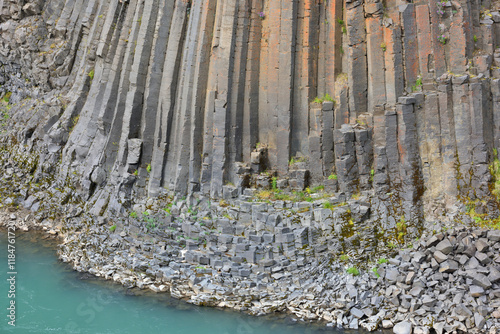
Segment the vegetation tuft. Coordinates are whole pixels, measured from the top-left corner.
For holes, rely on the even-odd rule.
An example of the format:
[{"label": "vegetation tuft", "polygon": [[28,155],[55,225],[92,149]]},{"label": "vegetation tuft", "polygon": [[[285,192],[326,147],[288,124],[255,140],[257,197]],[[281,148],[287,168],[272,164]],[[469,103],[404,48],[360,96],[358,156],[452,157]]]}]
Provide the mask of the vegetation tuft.
[{"label": "vegetation tuft", "polygon": [[359,270],[355,267],[351,267],[346,270],[346,271],[348,274],[352,274],[354,276],[358,276],[360,274]]}]

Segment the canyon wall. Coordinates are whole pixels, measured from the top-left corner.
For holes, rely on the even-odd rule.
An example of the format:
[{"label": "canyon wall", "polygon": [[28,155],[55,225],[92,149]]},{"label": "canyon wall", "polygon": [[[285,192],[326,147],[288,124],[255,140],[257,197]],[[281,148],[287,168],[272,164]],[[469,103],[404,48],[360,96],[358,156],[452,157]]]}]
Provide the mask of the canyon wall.
[{"label": "canyon wall", "polygon": [[10,97],[3,128],[3,143],[21,152],[36,154],[35,181],[50,176],[62,184],[73,184],[95,213],[127,207],[133,199],[159,196],[167,190],[182,194],[198,192],[214,197],[235,196],[255,184],[265,171],[281,180],[288,178],[293,189],[322,183],[349,195],[372,189],[378,201],[391,200],[409,215],[421,215],[421,203],[430,217],[444,214],[461,198],[488,198],[492,179],[489,168],[500,145],[500,54],[500,18],[496,2],[485,0],[437,1],[243,0],[0,0],[0,93]]}]

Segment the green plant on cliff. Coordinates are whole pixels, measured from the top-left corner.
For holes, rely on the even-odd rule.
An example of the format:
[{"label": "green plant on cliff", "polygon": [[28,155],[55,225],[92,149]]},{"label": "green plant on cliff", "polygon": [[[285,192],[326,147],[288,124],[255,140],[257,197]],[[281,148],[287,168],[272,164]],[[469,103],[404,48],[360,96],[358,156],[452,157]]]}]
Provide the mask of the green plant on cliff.
[{"label": "green plant on cliff", "polygon": [[493,149],[493,161],[489,168],[491,174],[493,179],[491,190],[491,193],[496,197],[497,201],[500,201],[500,162],[498,158],[498,153],[496,149]]},{"label": "green plant on cliff", "polygon": [[12,92],[8,92],[3,96],[2,100],[6,103],[9,103],[10,102],[10,98],[12,94]]},{"label": "green plant on cliff", "polygon": [[412,86],[412,90],[413,92],[421,90],[422,84],[423,86],[422,77],[419,75],[416,80],[414,85]]},{"label": "green plant on cliff", "polygon": [[94,70],[93,69],[88,73],[88,77],[89,75],[91,82],[93,80],[94,76]]},{"label": "green plant on cliff", "polygon": [[444,35],[440,35],[437,37],[438,41],[444,45],[447,43],[447,37],[443,34]]},{"label": "green plant on cliff", "polygon": [[384,42],[382,42],[380,46],[383,51],[385,52],[387,48],[386,43]]},{"label": "green plant on cliff", "polygon": [[327,93],[321,97],[317,96],[313,101],[313,103],[315,103],[320,104],[326,101],[333,102],[334,102],[335,105],[335,100]]},{"label": "green plant on cliff", "polygon": [[404,216],[401,216],[400,221],[396,223],[396,231],[398,240],[404,240],[404,236],[406,235],[407,231],[407,227],[406,220]]},{"label": "green plant on cliff", "polygon": [[355,267],[351,267],[346,270],[346,271],[348,274],[352,274],[354,276],[358,276],[360,274],[359,270]]},{"label": "green plant on cliff", "polygon": [[345,23],[342,19],[338,18],[336,19],[337,23],[341,26],[341,29],[343,34],[347,34],[347,31]]},{"label": "green plant on cliff", "polygon": [[[487,214],[483,213],[483,214],[476,212],[476,207],[479,205],[484,205],[486,202],[479,199],[473,200],[467,196],[458,196],[459,200],[464,204],[465,208],[465,214],[471,218],[476,224],[480,226],[492,228],[496,228],[500,229],[500,216],[496,219],[491,220],[487,218]],[[494,162],[489,166],[490,173],[492,174],[492,183],[489,184],[489,189],[491,193],[495,198],[498,206],[498,198],[495,189],[497,185],[495,177],[495,168],[500,166]],[[460,190],[459,185],[456,189]],[[494,159],[497,160],[496,156]],[[457,169],[460,167],[458,165]],[[496,153],[496,150],[493,152]],[[444,232],[444,226],[443,229]]]},{"label": "green plant on cliff", "polygon": [[316,97],[313,101],[313,103],[321,104],[322,102],[322,100],[318,97]]},{"label": "green plant on cliff", "polygon": [[4,131],[3,129],[7,127],[8,125],[8,121],[10,117],[8,111],[9,110],[8,106],[4,106],[2,102],[0,105],[0,126],[2,130],[1,129],[0,133],[3,133]]},{"label": "green plant on cliff", "polygon": [[478,199],[476,200],[469,200],[466,204],[466,214],[474,221],[477,226],[489,228],[500,229],[500,217],[494,218],[489,218],[487,213],[480,213],[475,210],[478,205],[484,205],[486,201],[482,201]]},{"label": "green plant on cliff", "polygon": [[277,177],[272,177],[272,189],[276,191],[277,189]]},{"label": "green plant on cliff", "polygon": [[340,17],[339,19],[338,17],[337,22],[340,26],[342,30],[343,35],[344,34],[347,34],[347,28],[346,30],[344,19],[343,21]]},{"label": "green plant on cliff", "polygon": [[307,158],[303,157],[292,157],[289,162],[290,167],[291,166],[297,163],[304,162],[308,161],[307,160]]},{"label": "green plant on cliff", "polygon": [[152,169],[151,164],[148,164],[146,169],[149,174],[151,171],[151,167]]},{"label": "green plant on cliff", "polygon": [[[477,226],[496,229],[500,229],[500,217],[494,217],[489,213],[483,209],[485,208],[487,201],[478,199],[473,200],[468,197],[460,197],[460,198],[466,209],[466,213],[474,222]],[[497,206],[500,206],[500,163],[497,150],[493,148],[493,162],[488,166],[492,177],[492,181],[489,185],[489,189],[492,196],[496,202]],[[478,209],[482,208],[482,210]]]},{"label": "green plant on cliff", "polygon": [[316,186],[312,188],[308,188],[306,189],[309,194],[313,193],[317,193],[324,190],[324,185],[318,185],[320,186]]},{"label": "green plant on cliff", "polygon": [[337,175],[336,174],[332,174],[330,175],[329,175],[328,179],[331,180],[337,180]]},{"label": "green plant on cliff", "polygon": [[366,121],[365,123],[365,119],[362,119],[356,118],[355,121],[357,124],[364,127],[367,126]]},{"label": "green plant on cliff", "polygon": [[114,225],[109,228],[110,232],[114,232],[115,231],[117,226],[115,225]]},{"label": "green plant on cliff", "polygon": [[[325,186],[319,186],[312,189],[308,188],[304,191],[292,191],[292,194],[279,189],[267,189],[261,190],[255,193],[255,198],[260,201],[264,201],[269,203],[272,201],[278,201],[305,202],[313,202],[316,200],[327,198],[332,196],[332,194],[327,193],[322,190]],[[314,198],[310,196],[315,192]]]},{"label": "green plant on cliff", "polygon": [[162,209],[168,214],[171,214],[171,209],[174,204],[175,203],[168,203],[165,208]]},{"label": "green plant on cliff", "polygon": [[416,80],[416,81],[415,85],[419,87],[421,87],[423,84],[422,79],[423,78],[419,75]]},{"label": "green plant on cliff", "polygon": [[323,96],[323,101],[335,102],[335,101],[328,93]]},{"label": "green plant on cliff", "polygon": [[154,222],[150,222],[146,225],[146,229],[149,231],[156,229],[156,223]]}]

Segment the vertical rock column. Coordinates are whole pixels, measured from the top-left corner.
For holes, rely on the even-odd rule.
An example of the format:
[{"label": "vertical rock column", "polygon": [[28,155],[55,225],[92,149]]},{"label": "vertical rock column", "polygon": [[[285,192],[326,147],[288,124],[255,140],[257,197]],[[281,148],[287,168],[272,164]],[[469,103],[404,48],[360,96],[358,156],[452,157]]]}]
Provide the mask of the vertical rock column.
[{"label": "vertical rock column", "polygon": [[[108,80],[113,79],[103,76],[109,72],[116,48],[119,31],[111,30],[111,25],[114,24],[120,27],[120,16],[125,14],[123,8],[117,4],[112,3],[108,6],[104,6],[99,9],[97,14],[106,17],[99,22],[95,21],[93,28],[93,38],[95,45],[93,48],[91,45],[87,52],[96,48],[95,55],[94,78],[90,83],[89,91],[84,103],[81,106],[81,101],[77,101],[70,103],[66,109],[67,117],[76,113],[76,109],[81,108],[82,112],[78,115],[78,120],[69,136],[68,143],[63,151],[62,160],[62,166],[59,177],[65,179],[69,173],[69,169],[74,160],[78,161],[76,168],[76,173],[83,176],[81,184],[84,189],[90,189],[90,183],[89,176],[92,172],[94,168],[93,164],[89,167],[82,163],[89,152],[95,156],[98,152],[92,152],[88,149],[92,144],[98,130],[99,126],[97,119],[101,105],[106,102],[103,98],[108,84]],[[85,65],[86,61],[82,61],[79,78],[75,79],[74,90],[76,87],[76,81],[80,83],[81,87],[79,91],[87,86],[88,72]]]},{"label": "vertical rock column", "polygon": [[336,78],[342,71],[342,54],[341,50],[342,42],[342,27],[339,23],[339,20],[343,20],[343,1],[339,0],[324,1],[322,6],[325,6],[325,17],[322,26],[324,26],[325,53],[323,67],[323,73],[319,67],[318,93],[319,97],[328,94],[332,96]]},{"label": "vertical rock column", "polygon": [[268,11],[265,12],[266,18],[266,23],[268,27],[266,38],[268,42],[267,55],[267,72],[263,72],[263,76],[267,77],[267,89],[266,93],[267,97],[264,101],[268,103],[264,106],[259,106],[259,113],[267,113],[267,121],[265,127],[261,127],[260,131],[266,134],[263,136],[264,142],[268,144],[268,156],[271,167],[276,168],[278,161],[278,146],[277,142],[278,138],[277,132],[278,128],[278,106],[280,102],[279,95],[281,89],[280,84],[280,55],[281,31],[282,17],[281,4],[282,0],[268,1]]},{"label": "vertical rock column", "polygon": [[480,198],[490,195],[488,185],[491,180],[491,175],[489,169],[489,160],[493,139],[493,116],[491,112],[492,108],[490,94],[490,88],[488,82],[484,81],[477,81],[469,84],[470,92],[471,132],[472,155],[473,167],[472,186],[476,194]]},{"label": "vertical rock column", "polygon": [[172,126],[173,112],[175,105],[175,101],[182,51],[182,45],[184,40],[186,17],[186,8],[183,4],[182,0],[177,0],[176,5],[172,13],[171,28],[169,34],[162,79],[161,84],[159,102],[156,117],[156,126],[154,134],[155,139],[154,144],[151,165],[156,167],[151,169],[148,189],[149,195],[154,196],[158,195],[160,189],[164,184],[167,173],[165,167],[169,150],[173,149],[170,145],[170,139],[172,131]]},{"label": "vertical rock column", "polygon": [[[173,8],[168,0],[161,0],[159,4],[159,9],[154,36],[153,47],[150,62],[150,69],[148,73],[148,78],[147,85],[144,97],[144,109],[141,122],[141,136],[143,143],[141,161],[138,174],[142,176],[147,174],[147,165],[151,163],[156,138],[154,137],[157,116],[157,112],[160,101],[162,75],[164,67],[167,45],[172,17]],[[140,177],[137,183],[142,187],[146,182],[146,178]],[[161,169],[161,166],[155,166],[155,169]]]},{"label": "vertical rock column", "polygon": [[297,4],[298,0],[281,0],[281,19],[279,51],[279,72],[278,76],[279,80],[277,124],[276,140],[277,154],[277,170],[284,175],[288,169],[288,163],[290,155],[291,127],[291,121],[293,110],[292,97],[294,85],[293,78],[295,58],[296,22]]},{"label": "vertical rock column", "polygon": [[358,168],[356,160],[355,137],[355,133],[352,126],[345,124],[342,127],[334,132],[336,165],[336,168],[340,191],[344,192],[349,196],[358,191]]},{"label": "vertical rock column", "polygon": [[353,123],[359,114],[367,112],[367,88],[368,84],[366,50],[366,35],[365,28],[364,7],[361,1],[350,1],[346,3],[346,14],[347,36],[348,45],[347,56],[348,61],[347,68],[349,91],[349,99],[350,119]]},{"label": "vertical rock column", "polygon": [[385,48],[384,52],[385,66],[385,90],[387,103],[391,105],[396,105],[398,97],[403,95],[404,91],[404,65],[402,49],[402,43],[401,28],[398,26],[392,27],[384,28],[384,41],[381,46]]},{"label": "vertical rock column", "polygon": [[365,12],[367,16],[365,20],[366,26],[366,41],[367,58],[368,80],[368,87],[367,92],[368,100],[367,111],[372,113],[375,105],[380,105],[386,103],[385,68],[385,64],[384,55],[387,50],[387,46],[384,41],[384,34],[381,17],[382,15],[382,3],[367,3],[365,6]]},{"label": "vertical rock column", "polygon": [[370,189],[371,185],[372,170],[373,154],[373,145],[371,136],[372,132],[370,128],[364,129],[355,129],[356,151],[356,157],[358,166],[359,182],[359,188],[365,190]]},{"label": "vertical rock column", "polygon": [[416,6],[416,17],[417,29],[418,49],[419,71],[424,80],[433,79],[434,75],[434,56],[432,48],[431,29],[430,23],[429,8],[428,4],[424,3]]},{"label": "vertical rock column", "polygon": [[[319,10],[321,6],[315,5],[313,0],[299,1],[297,7],[297,14],[296,41],[293,78],[294,82],[293,99],[293,106],[291,134],[291,155],[296,156],[298,151],[307,156],[309,151],[308,136],[309,127],[308,122],[309,117],[308,112],[310,102],[317,96],[323,96],[324,93],[317,90],[318,82],[322,82],[324,74],[318,67],[322,60],[318,55],[327,45],[319,42],[321,34],[318,30],[318,24],[320,30],[325,28],[326,22],[319,26]],[[317,69],[318,76],[312,75]]]},{"label": "vertical rock column", "polygon": [[[276,83],[271,81],[272,78],[277,75],[273,72],[273,66],[270,62],[271,43],[272,29],[272,23],[277,21],[272,16],[272,12],[270,11],[270,2],[264,2],[261,11],[267,16],[261,20],[261,34],[259,62],[258,104],[255,112],[258,112],[258,132],[257,136],[259,142],[265,144],[269,143],[269,135],[272,129],[271,124],[272,115],[269,106],[269,101],[271,97],[270,90],[275,89]],[[272,1],[272,3],[278,1]]]},{"label": "vertical rock column", "polygon": [[348,124],[350,120],[349,101],[349,89],[347,77],[343,75],[339,76],[335,84],[335,98],[336,104],[334,112],[334,129],[340,129],[343,124]]},{"label": "vertical rock column", "polygon": [[439,104],[441,135],[442,159],[442,166],[443,192],[446,206],[449,207],[455,203],[457,194],[456,155],[457,149],[455,135],[455,127],[453,111],[453,96],[451,83],[451,79],[443,79],[438,86],[439,90],[438,96],[439,100]]},{"label": "vertical rock column", "polygon": [[334,162],[334,139],[333,135],[334,127],[334,103],[329,101],[324,101],[322,107],[322,123],[323,127],[322,136],[322,146],[323,168],[324,176],[329,176],[333,172]]},{"label": "vertical rock column", "polygon": [[[130,85],[127,93],[124,114],[122,120],[121,136],[118,142],[119,147],[114,169],[118,171],[120,175],[119,178],[126,177],[128,172],[133,173],[133,171],[129,170],[126,162],[128,153],[136,155],[128,146],[129,138],[140,138],[140,131],[143,107],[144,93],[147,77],[149,70],[149,62],[151,55],[152,45],[158,12],[158,1],[151,1],[144,4],[143,10],[136,13],[137,27],[133,28],[138,30],[137,35],[137,46],[134,53],[134,59],[129,76]],[[139,159],[133,159],[136,165]]]},{"label": "vertical rock column", "polygon": [[492,100],[493,122],[494,126],[493,131],[493,147],[500,151],[500,79],[496,79],[491,81]]},{"label": "vertical rock column", "polygon": [[481,27],[481,45],[482,45],[481,49],[485,51],[487,54],[492,55],[495,49],[495,43],[496,39],[495,34],[494,24],[493,20],[484,20],[480,27]]},{"label": "vertical rock column", "polygon": [[388,169],[387,170],[390,183],[390,187],[391,191],[398,193],[401,191],[401,182],[399,165],[400,165],[398,145],[397,129],[398,127],[398,120],[396,112],[393,108],[389,108],[385,110],[385,125],[386,153]]},{"label": "vertical rock column", "polygon": [[[243,135],[244,105],[248,102],[244,100],[244,91],[246,87],[245,79],[249,45],[249,26],[252,18],[250,16],[250,1],[244,0],[239,0],[237,14],[234,41],[235,39],[231,84],[230,91],[231,95],[230,100],[230,114],[228,120],[229,133],[228,138],[228,142],[227,167],[234,166],[235,162],[239,162],[243,160]],[[233,168],[228,168],[228,182],[237,183],[236,178],[237,178]]]},{"label": "vertical rock column", "polygon": [[[415,99],[411,97],[402,97],[398,99],[400,103],[396,106],[398,121],[398,145],[401,164],[400,167],[400,173],[402,181],[402,186],[400,195],[403,200],[403,210],[406,220],[414,222],[420,217],[418,201],[423,192],[424,187],[420,170],[418,154],[418,143],[416,121],[414,107]],[[417,229],[411,231],[415,237]],[[416,226],[410,226],[412,229]]]},{"label": "vertical rock column", "polygon": [[422,106],[417,106],[417,119],[419,138],[419,149],[422,162],[422,168],[423,180],[427,188],[426,197],[436,199],[442,199],[443,195],[442,190],[442,179],[443,173],[442,169],[441,142],[440,115],[438,94],[433,93],[425,95],[425,101]]},{"label": "vertical rock column", "polygon": [[385,123],[386,119],[384,107],[382,106],[377,106],[374,108],[373,123],[374,121],[373,130],[374,163],[374,176],[372,184],[374,189],[377,194],[383,194],[387,193],[389,188],[387,172],[388,172],[386,149],[386,132]]},{"label": "vertical rock column", "polygon": [[443,34],[442,28],[448,25],[449,18],[443,18],[439,15],[437,11],[438,1],[430,1],[428,5],[429,5],[429,11],[431,26],[431,31],[432,53],[432,61],[433,77],[438,78],[447,71],[447,65],[446,63],[447,59],[445,51],[446,45],[442,43],[438,40],[438,36]]},{"label": "vertical rock column", "polygon": [[246,67],[245,88],[244,94],[243,123],[244,124],[242,133],[243,137],[243,161],[249,164],[252,151],[255,147],[258,141],[259,129],[259,90],[260,76],[259,78],[260,64],[261,41],[262,35],[262,20],[258,15],[263,10],[261,1],[256,0],[252,0],[248,44],[248,55]]},{"label": "vertical rock column", "polygon": [[210,190],[211,196],[216,197],[222,196],[222,187],[225,179],[226,169],[228,124],[227,120],[229,104],[228,103],[230,84],[230,76],[233,65],[233,59],[232,57],[234,50],[235,19],[239,1],[235,0],[223,1],[223,7],[221,12],[218,11],[218,15],[223,15],[220,24],[220,38],[212,43],[212,51],[216,56],[212,58],[214,67],[211,66],[210,75],[215,76],[215,89],[216,95],[214,103],[212,135],[213,133],[213,147],[209,150],[208,154],[212,155],[211,182]]},{"label": "vertical rock column", "polygon": [[282,0],[278,1],[270,1],[266,9],[263,36],[264,41],[261,54],[262,60],[261,72],[263,77],[267,77],[267,81],[262,82],[259,100],[259,139],[268,145],[270,167],[277,170],[282,174],[287,172],[290,153],[292,108],[293,79],[295,56],[297,0]]},{"label": "vertical rock column", "polygon": [[419,58],[417,36],[417,30],[414,4],[410,3],[399,6],[403,33],[402,36],[404,55],[404,70],[405,86],[407,91],[411,93],[411,88],[415,83],[417,79],[419,71]]},{"label": "vertical rock column", "polygon": [[174,130],[172,144],[175,149],[170,152],[166,168],[169,173],[170,189],[179,193],[184,194],[189,190],[199,189],[199,169],[201,146],[201,132],[207,79],[208,65],[208,55],[211,40],[206,35],[210,32],[203,30],[207,28],[211,31],[210,26],[212,16],[207,23],[206,16],[210,14],[209,9],[212,3],[195,2],[189,8],[189,23],[187,27],[182,56],[173,122]]},{"label": "vertical rock column", "polygon": [[139,19],[142,15],[144,4],[139,1],[137,2],[130,2],[128,10],[130,14],[129,19],[131,23],[128,31],[122,31],[126,34],[122,43],[126,44],[124,51],[123,60],[120,79],[117,94],[117,102],[114,107],[112,120],[109,132],[107,137],[103,154],[101,156],[101,162],[105,169],[112,172],[111,179],[116,180],[121,176],[121,171],[118,170],[118,165],[115,165],[117,159],[121,158],[120,156],[124,149],[126,144],[126,140],[122,135],[122,130],[126,132],[130,124],[128,119],[132,110],[126,107],[130,102],[127,98],[131,83],[131,80],[135,80],[134,75],[130,73],[137,69],[138,63],[135,57],[135,47],[134,43],[129,43],[130,40],[135,41],[138,37],[141,25]]},{"label": "vertical rock column", "polygon": [[460,75],[466,71],[466,66],[467,58],[471,57],[472,52],[466,40],[470,40],[470,25],[469,14],[467,10],[464,6],[469,6],[469,2],[467,4],[456,1],[452,3],[456,6],[456,12],[452,19],[449,31],[450,39],[449,43],[450,53],[450,57],[448,69],[452,72]]},{"label": "vertical rock column", "polygon": [[473,197],[473,193],[470,190],[472,169],[471,168],[472,159],[471,132],[471,119],[469,99],[469,92],[468,77],[467,75],[459,77],[452,77],[453,89],[453,109],[455,129],[455,135],[457,143],[457,171],[458,187],[460,191],[460,195],[468,197]]},{"label": "vertical rock column", "polygon": [[215,18],[216,0],[204,0],[201,7],[201,16],[198,30],[198,34],[196,38],[199,42],[197,46],[193,86],[194,90],[191,105],[191,125],[190,150],[189,173],[189,191],[199,191],[202,165],[203,139],[203,126],[206,97],[210,59],[211,53],[210,54]]},{"label": "vertical rock column", "polygon": [[310,117],[309,122],[310,126],[309,133],[309,150],[310,168],[311,177],[313,182],[318,182],[323,180],[322,146],[322,132],[323,126],[322,117],[323,111],[321,105],[314,104],[315,106],[310,109],[309,114]]}]

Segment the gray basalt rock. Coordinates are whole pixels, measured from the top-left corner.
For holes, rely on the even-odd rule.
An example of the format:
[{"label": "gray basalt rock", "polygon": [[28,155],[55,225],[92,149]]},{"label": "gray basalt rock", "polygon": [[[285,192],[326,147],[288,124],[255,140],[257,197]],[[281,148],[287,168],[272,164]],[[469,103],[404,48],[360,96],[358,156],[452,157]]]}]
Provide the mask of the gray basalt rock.
[{"label": "gray basalt rock", "polygon": [[[256,315],[286,311],[305,321],[320,320],[350,328],[394,327],[394,332],[425,332],[432,327],[438,333],[498,329],[498,317],[492,316],[500,298],[500,231],[465,227],[479,217],[485,222],[499,217],[495,184],[500,135],[500,51],[495,49],[499,37],[497,2],[444,3],[444,14],[423,2],[384,7],[380,1],[292,1],[178,0],[124,1],[0,0],[0,180],[2,205],[10,210],[20,204],[30,209],[29,215],[15,214],[19,229],[29,228],[24,221],[33,218],[33,226],[62,236],[61,257],[76,268],[126,285],[167,292],[196,304],[236,308]],[[360,276],[344,274],[351,265],[360,269]],[[368,264],[386,256],[389,263]]]},{"label": "gray basalt rock", "polygon": [[408,321],[404,321],[396,324],[393,328],[393,333],[398,334],[411,334],[413,329],[412,323]]},{"label": "gray basalt rock", "polygon": [[436,250],[441,252],[442,254],[446,255],[450,253],[453,249],[453,246],[448,239],[444,239],[443,241],[439,242],[436,246]]}]

